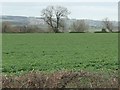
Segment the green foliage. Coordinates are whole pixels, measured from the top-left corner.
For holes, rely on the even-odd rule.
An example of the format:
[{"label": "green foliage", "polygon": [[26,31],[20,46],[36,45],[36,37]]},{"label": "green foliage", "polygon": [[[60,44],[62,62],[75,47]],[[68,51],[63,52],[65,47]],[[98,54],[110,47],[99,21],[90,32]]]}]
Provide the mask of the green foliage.
[{"label": "green foliage", "polygon": [[38,34],[34,33],[36,34],[3,34],[3,48],[2,52],[3,56],[3,66],[2,71],[5,73],[16,73],[27,72],[32,70],[36,70],[48,72],[62,70],[72,70],[77,71],[82,70],[93,71],[104,71],[102,72],[111,71],[116,71],[118,67],[118,40],[117,36],[118,37],[117,33],[103,33],[99,34],[95,33],[91,34],[92,33],[88,33],[82,34],[84,33],[75,34],[77,33],[70,34],[66,33],[62,34],[56,34],[52,33],[46,34]]}]

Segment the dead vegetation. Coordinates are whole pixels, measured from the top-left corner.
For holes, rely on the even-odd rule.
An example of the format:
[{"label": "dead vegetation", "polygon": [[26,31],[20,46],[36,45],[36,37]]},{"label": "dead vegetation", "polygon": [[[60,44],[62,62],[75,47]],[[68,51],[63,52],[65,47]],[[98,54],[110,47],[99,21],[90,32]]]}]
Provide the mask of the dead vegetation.
[{"label": "dead vegetation", "polygon": [[2,88],[117,88],[118,86],[118,80],[117,82],[118,77],[113,75],[108,76],[104,76],[103,74],[92,73],[80,71],[80,72],[65,71],[50,73],[52,74],[48,74],[37,72],[32,71],[27,74],[19,76],[2,76]]}]

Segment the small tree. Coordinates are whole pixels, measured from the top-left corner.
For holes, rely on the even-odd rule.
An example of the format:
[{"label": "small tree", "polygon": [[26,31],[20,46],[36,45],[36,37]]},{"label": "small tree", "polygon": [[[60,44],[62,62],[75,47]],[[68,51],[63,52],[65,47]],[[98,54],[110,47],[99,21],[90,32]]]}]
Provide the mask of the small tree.
[{"label": "small tree", "polygon": [[112,22],[107,18],[106,18],[101,22],[103,23],[103,27],[104,29],[108,29],[110,33],[111,31],[112,33],[113,27],[114,27]]},{"label": "small tree", "polygon": [[2,31],[3,33],[10,32],[11,32],[11,27],[12,29],[10,22],[4,21],[6,22],[2,22]]},{"label": "small tree", "polygon": [[66,17],[71,13],[67,10],[67,8],[60,6],[55,6],[57,7],[52,6],[48,6],[47,8],[42,10],[42,15],[44,20],[52,29],[55,33],[58,33],[59,32],[59,28],[63,26],[60,24],[61,20],[61,18]]},{"label": "small tree", "polygon": [[88,30],[89,26],[85,21],[86,20],[78,20],[74,22],[73,21],[72,27],[75,32],[86,32],[84,31]]},{"label": "small tree", "polygon": [[105,33],[107,32],[105,28],[102,28],[102,32]]}]

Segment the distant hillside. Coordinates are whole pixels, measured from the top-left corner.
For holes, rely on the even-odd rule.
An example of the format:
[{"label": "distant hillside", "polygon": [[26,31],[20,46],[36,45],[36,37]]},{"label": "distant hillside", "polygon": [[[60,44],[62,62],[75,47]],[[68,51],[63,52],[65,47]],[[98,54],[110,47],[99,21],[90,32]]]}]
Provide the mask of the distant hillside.
[{"label": "distant hillside", "polygon": [[29,21],[29,18],[28,17],[18,16],[2,16],[0,19],[2,19],[2,21],[6,21],[10,22],[14,25],[22,25],[20,26],[24,25],[28,25]]}]

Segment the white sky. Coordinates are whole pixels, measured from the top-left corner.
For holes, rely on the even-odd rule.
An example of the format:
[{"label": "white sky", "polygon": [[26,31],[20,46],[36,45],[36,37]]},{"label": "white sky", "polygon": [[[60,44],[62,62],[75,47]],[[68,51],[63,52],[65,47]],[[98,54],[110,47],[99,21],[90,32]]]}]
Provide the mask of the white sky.
[{"label": "white sky", "polygon": [[[0,0],[0,2],[69,2],[67,1],[72,2],[83,2],[83,0]],[[84,2],[119,2],[119,0],[84,0]]]},{"label": "white sky", "polygon": [[73,18],[86,19],[101,20],[105,18],[106,17],[110,18],[112,20],[116,20],[117,22],[118,18],[118,0],[84,0],[84,3],[83,0],[68,0],[70,1],[66,0],[67,1],[63,0],[28,0],[30,1],[26,0],[27,1],[23,0],[1,0],[2,4],[2,13],[0,13],[0,14],[5,15],[23,16],[40,16],[41,14],[41,10],[49,5],[60,5],[68,8],[68,10],[72,13],[69,16],[69,18]]}]

